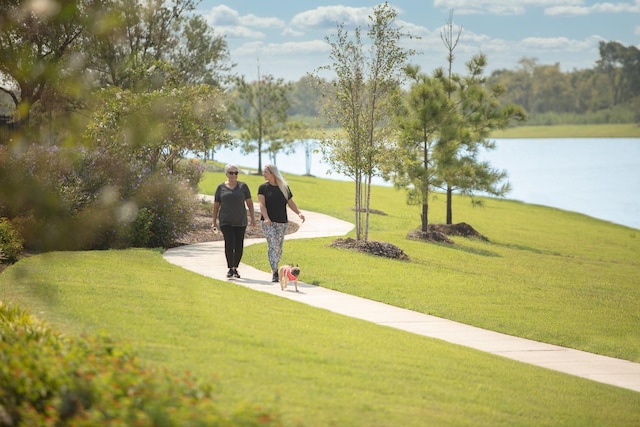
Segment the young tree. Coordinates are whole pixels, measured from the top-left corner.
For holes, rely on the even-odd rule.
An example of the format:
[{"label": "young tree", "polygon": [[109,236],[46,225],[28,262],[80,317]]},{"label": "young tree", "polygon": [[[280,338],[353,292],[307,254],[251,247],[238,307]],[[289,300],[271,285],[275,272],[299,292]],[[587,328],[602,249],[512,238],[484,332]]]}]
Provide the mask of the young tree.
[{"label": "young tree", "polygon": [[[283,79],[269,75],[261,77],[259,73],[257,82],[247,83],[242,76],[236,79],[235,92],[236,101],[229,106],[230,116],[235,125],[242,129],[241,136],[241,146],[244,153],[258,152],[258,172],[262,171],[262,152],[278,152],[282,147],[285,134],[289,104],[287,94],[290,89],[290,84],[286,84]],[[264,147],[267,142],[270,146]]]},{"label": "young tree", "polygon": [[442,80],[420,73],[418,67],[407,67],[407,74],[412,78],[413,82],[406,96],[404,106],[397,116],[397,121],[400,132],[398,140],[398,149],[392,169],[386,173],[391,175],[395,186],[399,188],[405,188],[408,192],[408,203],[422,205],[421,220],[421,233],[428,233],[429,198],[432,187],[441,185],[437,173],[437,153],[443,125],[450,119],[451,103]]},{"label": "young tree", "polygon": [[[364,49],[360,28],[356,28],[352,37],[340,23],[333,38],[326,37],[331,49],[330,58],[334,63],[318,70],[334,70],[338,78],[331,83],[331,93],[325,95],[323,110],[329,122],[340,126],[344,132],[323,141],[323,155],[332,168],[352,177],[355,183],[356,240],[368,240],[368,226],[372,176],[380,173],[383,160],[387,155],[392,132],[391,119],[399,104],[400,83],[404,77],[402,70],[413,51],[401,47],[400,42],[406,36],[396,24],[397,13],[387,2],[374,8],[374,15],[369,17],[370,21],[367,34],[371,44],[368,52]],[[365,215],[364,225],[362,219],[363,211]]]},{"label": "young tree", "polygon": [[445,30],[440,35],[447,49],[448,70],[445,72],[441,69],[436,70],[435,76],[442,80],[452,107],[448,119],[442,126],[437,172],[444,185],[447,197],[446,210],[446,224],[452,224],[453,208],[453,192],[457,190],[468,195],[481,191],[500,196],[509,191],[509,184],[499,184],[506,176],[505,172],[492,169],[487,162],[479,162],[477,157],[481,149],[488,150],[495,148],[495,143],[488,139],[493,130],[505,128],[511,119],[524,120],[526,112],[521,107],[511,104],[501,107],[497,99],[505,92],[502,86],[487,88],[483,73],[486,66],[486,57],[482,54],[475,55],[467,64],[468,74],[465,78],[452,73],[452,64],[455,58],[454,53],[458,43],[462,29],[454,36],[453,14],[451,13]]},{"label": "young tree", "polygon": [[489,139],[492,131],[506,127],[510,120],[525,120],[526,112],[519,106],[511,104],[500,106],[499,97],[505,92],[501,86],[486,88],[483,73],[487,58],[482,55],[477,55],[466,64],[469,74],[463,78],[456,76],[452,78],[445,77],[440,70],[436,72],[439,78],[447,81],[455,91],[451,93],[454,110],[442,133],[441,146],[447,148],[441,149],[438,161],[438,175],[442,179],[447,196],[447,224],[452,224],[452,197],[454,190],[471,196],[476,192],[484,192],[501,197],[509,191],[509,184],[500,184],[506,177],[506,172],[493,170],[487,162],[478,162],[478,155],[481,150],[490,150],[495,148],[495,142]]}]

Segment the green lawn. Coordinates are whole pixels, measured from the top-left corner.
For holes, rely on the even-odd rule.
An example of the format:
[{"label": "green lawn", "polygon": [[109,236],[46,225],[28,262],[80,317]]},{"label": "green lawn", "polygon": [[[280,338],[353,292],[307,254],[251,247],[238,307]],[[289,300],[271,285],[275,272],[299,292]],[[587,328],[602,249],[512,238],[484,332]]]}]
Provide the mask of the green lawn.
[{"label": "green lawn", "polygon": [[[484,199],[484,207],[472,207],[467,198],[454,197],[453,222],[465,222],[488,238],[489,242],[457,238],[453,246],[430,244],[405,239],[406,233],[420,226],[420,206],[406,206],[404,193],[388,187],[374,187],[371,207],[386,215],[371,215],[369,239],[394,243],[412,258],[409,263],[329,248],[331,238],[287,242],[283,262],[304,265],[304,281],[371,299],[505,333],[633,361],[640,363],[640,230],[610,223],[572,212],[508,200]],[[301,208],[324,213],[353,222],[351,197],[353,184],[290,175],[289,180],[296,202]],[[247,247],[243,261],[268,272],[265,245]],[[445,222],[445,198],[441,195],[430,202],[430,223]],[[203,184],[203,192],[223,177],[219,175],[208,177]],[[246,176],[252,189],[261,181],[260,177]]]},{"label": "green lawn", "polygon": [[[336,314],[191,273],[165,262],[157,250],[129,250],[125,251],[59,252],[26,258],[0,275],[0,298],[18,303],[67,333],[104,331],[116,338],[133,342],[147,361],[180,370],[188,370],[218,383],[221,401],[235,407],[243,401],[266,403],[282,413],[287,425],[423,426],[428,425],[550,425],[636,426],[640,424],[640,393],[608,386]],[[454,222],[466,222],[491,240],[486,242],[456,238],[453,247],[406,240],[406,232],[419,226],[419,207],[405,205],[403,192],[376,186],[371,205],[386,214],[371,217],[370,239],[395,243],[412,258],[407,263],[330,248],[331,238],[286,241],[283,262],[298,262],[303,268],[303,281],[503,332],[640,362],[640,243],[638,230],[555,209],[504,200],[486,199],[484,208],[472,208],[464,198],[454,199]],[[353,184],[307,177],[287,176],[300,209],[322,212],[353,222]],[[268,269],[264,244],[247,247],[244,261],[264,270]],[[431,222],[443,222],[445,202],[441,196],[430,204]],[[210,195],[223,174],[207,174],[201,190]],[[262,177],[242,176],[254,192]]]}]

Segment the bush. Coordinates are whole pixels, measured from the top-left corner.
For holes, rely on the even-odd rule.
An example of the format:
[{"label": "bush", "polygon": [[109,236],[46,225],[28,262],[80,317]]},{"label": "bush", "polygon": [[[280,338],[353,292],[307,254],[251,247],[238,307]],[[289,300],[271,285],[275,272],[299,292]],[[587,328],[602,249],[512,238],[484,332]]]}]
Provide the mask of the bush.
[{"label": "bush", "polygon": [[203,175],[205,168],[204,163],[196,159],[184,159],[176,165],[176,170],[175,172],[177,176],[182,177],[185,182],[191,187],[194,192],[198,191],[198,186]]},{"label": "bush", "polygon": [[44,324],[18,308],[0,303],[0,426],[121,426],[126,425],[149,426],[281,426],[280,417],[257,405],[244,404],[226,414],[215,400],[213,386],[188,374],[176,376],[165,370],[151,369],[142,365],[134,353],[105,337],[94,338],[86,337],[71,339],[55,333]]},{"label": "bush", "polygon": [[4,263],[7,264],[16,262],[18,258],[23,252],[23,240],[20,234],[13,226],[7,218],[0,218],[0,263]]},{"label": "bush", "polygon": [[[150,236],[146,247],[170,247],[176,241],[194,228],[194,217],[198,207],[198,201],[196,196],[189,186],[182,181],[170,178],[163,173],[158,174],[146,180],[141,186],[136,195],[136,203],[140,209],[145,209],[141,214],[141,220],[152,218],[149,226]],[[139,228],[136,232],[147,232],[145,228]]]},{"label": "bush", "polygon": [[132,225],[131,234],[131,244],[135,247],[146,247],[150,246],[153,239],[153,234],[152,229],[155,215],[147,208],[140,208]]},{"label": "bush", "polygon": [[31,146],[10,152],[0,153],[0,200],[4,201],[0,209],[0,216],[25,218],[21,232],[25,240],[25,246],[34,251],[124,248],[132,246],[169,247],[179,238],[191,230],[195,209],[195,191],[203,172],[199,162],[187,162],[174,175],[162,168],[150,169],[147,162],[138,158],[122,158],[100,147],[89,149]]}]

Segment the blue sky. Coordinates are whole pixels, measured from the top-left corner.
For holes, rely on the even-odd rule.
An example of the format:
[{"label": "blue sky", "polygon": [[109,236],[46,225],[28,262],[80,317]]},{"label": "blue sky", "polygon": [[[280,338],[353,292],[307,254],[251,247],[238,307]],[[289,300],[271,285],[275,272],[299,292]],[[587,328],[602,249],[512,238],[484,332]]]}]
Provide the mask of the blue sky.
[{"label": "blue sky", "polygon": [[[536,58],[538,64],[559,64],[563,72],[575,69],[593,68],[599,58],[598,45],[599,41],[617,41],[626,46],[634,45],[640,48],[640,0],[601,1],[573,0],[397,0],[387,2],[399,12],[398,23],[408,32],[421,38],[405,45],[421,52],[410,60],[427,72],[446,65],[446,50],[440,37],[441,31],[452,10],[454,24],[462,27],[462,35],[456,51],[455,70],[464,72],[464,64],[472,55],[482,52],[488,57],[487,74],[496,69],[515,69],[519,67],[518,61],[523,58]],[[258,0],[219,1],[203,0],[198,5],[198,11],[219,34],[225,35],[237,73],[245,76],[249,80],[255,80],[259,72],[294,81],[321,66],[329,64],[328,47],[324,37],[335,35],[337,22],[344,23],[347,30],[358,26],[366,30],[373,8],[382,2],[358,0],[354,1]]]}]

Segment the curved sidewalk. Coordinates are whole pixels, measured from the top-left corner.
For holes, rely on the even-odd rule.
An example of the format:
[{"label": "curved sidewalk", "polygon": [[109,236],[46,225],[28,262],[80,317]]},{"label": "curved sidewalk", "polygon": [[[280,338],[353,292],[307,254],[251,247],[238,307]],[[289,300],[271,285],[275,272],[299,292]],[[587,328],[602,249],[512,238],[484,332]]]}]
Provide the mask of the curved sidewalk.
[{"label": "curved sidewalk", "polygon": [[[364,320],[487,352],[504,357],[600,382],[640,392],[640,364],[507,335],[404,309],[305,283],[299,282],[300,292],[296,293],[290,285],[286,291],[280,290],[279,283],[271,283],[271,273],[258,270],[242,263],[238,269],[243,278],[232,280],[237,284],[259,291],[286,298],[344,315]],[[217,241],[171,248],[164,253],[164,258],[171,263],[213,279],[229,281],[226,277],[227,268],[224,252],[224,242]],[[353,224],[321,214],[305,211],[306,220],[296,233],[287,235],[285,239],[291,239],[336,236],[343,236],[353,229]],[[264,239],[246,239],[245,245],[264,242]]]}]

